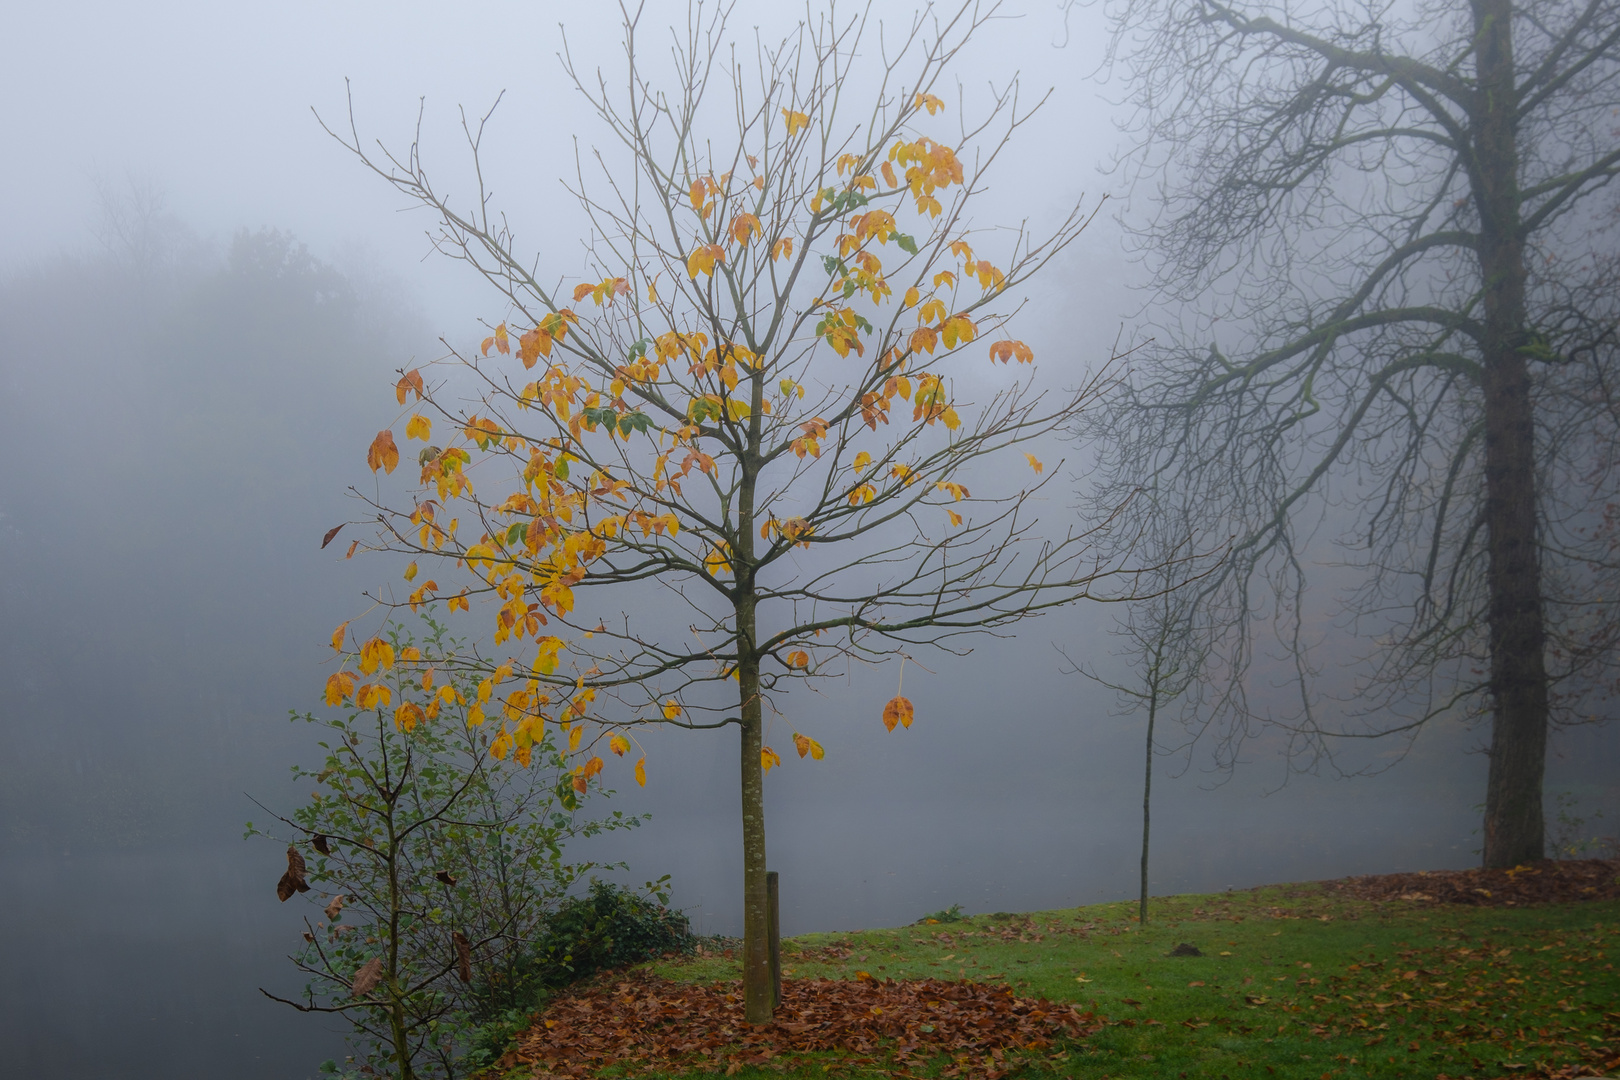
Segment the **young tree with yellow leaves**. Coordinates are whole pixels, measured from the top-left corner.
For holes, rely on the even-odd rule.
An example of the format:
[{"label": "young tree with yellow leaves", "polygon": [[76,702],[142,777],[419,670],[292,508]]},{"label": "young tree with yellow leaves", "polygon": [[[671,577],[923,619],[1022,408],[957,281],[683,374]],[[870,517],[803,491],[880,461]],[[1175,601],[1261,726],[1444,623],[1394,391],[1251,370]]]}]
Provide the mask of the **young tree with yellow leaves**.
[{"label": "young tree with yellow leaves", "polygon": [[[409,553],[410,608],[441,599],[453,611],[489,600],[497,656],[483,662],[472,722],[485,725],[493,754],[525,764],[546,723],[565,731],[580,792],[604,769],[603,744],[647,781],[635,731],[643,724],[739,729],[744,853],[746,1017],[770,1019],[763,774],[782,762],[763,735],[789,687],[853,660],[881,661],[919,643],[953,649],[955,640],[1085,596],[1119,567],[1098,564],[1082,534],[1037,538],[1028,506],[1043,466],[1016,445],[1068,427],[1097,387],[1052,396],[1012,375],[978,404],[959,399],[953,377],[967,371],[977,381],[1033,363],[1031,349],[1004,333],[1019,287],[1078,236],[1087,219],[1078,206],[1047,235],[1002,231],[990,245],[969,234],[967,208],[1030,110],[1020,108],[1015,78],[948,137],[938,89],[996,6],[969,2],[950,15],[920,14],[899,40],[878,40],[866,17],[814,19],[745,67],[729,51],[725,9],[694,8],[674,43],[675,89],[655,90],[643,65],[637,16],[626,15],[623,96],[578,73],[566,49],[560,61],[617,141],[618,164],[599,151],[600,181],[573,189],[593,225],[586,281],[554,286],[540,280],[485,190],[466,214],[432,186],[415,144],[404,157],[364,148],[352,122],[343,143],[390,184],[437,215],[436,246],[469,265],[503,296],[507,311],[475,350],[457,350],[428,368],[402,371],[396,389],[406,438],[422,442],[413,494],[371,496],[382,549]],[[381,641],[352,642],[345,626],[332,643],[366,675],[400,662]],[[401,453],[391,430],[377,434],[368,458],[372,472],[394,473]],[[365,699],[370,686],[344,670],[329,683],[329,700]],[[880,711],[888,729],[913,723],[912,704],[899,695]],[[871,83],[857,121],[842,118],[863,78]],[[822,758],[818,741],[793,731],[799,757]],[[475,165],[488,116],[466,128]],[[418,559],[444,566],[437,577],[417,583]],[[733,90],[715,110],[705,95],[727,81]],[[883,60],[873,72],[855,65],[861,49]],[[679,608],[660,620],[661,591]]]}]

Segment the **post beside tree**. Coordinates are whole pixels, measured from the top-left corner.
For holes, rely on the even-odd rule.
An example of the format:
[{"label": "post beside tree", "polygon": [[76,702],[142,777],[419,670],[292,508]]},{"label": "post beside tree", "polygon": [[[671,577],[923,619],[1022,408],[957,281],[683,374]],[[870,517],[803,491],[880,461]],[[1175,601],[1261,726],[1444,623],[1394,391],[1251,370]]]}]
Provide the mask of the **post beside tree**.
[{"label": "post beside tree", "polygon": [[779,890],[779,874],[774,871],[768,871],[766,876],[767,890],[769,953],[769,961],[773,991],[773,1010],[780,1006],[782,998],[782,978],[780,945]]}]

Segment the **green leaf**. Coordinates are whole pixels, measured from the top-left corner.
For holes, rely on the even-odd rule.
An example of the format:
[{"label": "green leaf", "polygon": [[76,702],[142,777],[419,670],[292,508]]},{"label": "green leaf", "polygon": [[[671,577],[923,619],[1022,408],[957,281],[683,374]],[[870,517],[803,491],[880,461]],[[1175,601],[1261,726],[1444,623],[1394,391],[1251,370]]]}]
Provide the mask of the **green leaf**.
[{"label": "green leaf", "polygon": [[913,237],[905,234],[895,233],[893,238],[899,247],[909,254],[914,255],[918,254],[918,245]]}]

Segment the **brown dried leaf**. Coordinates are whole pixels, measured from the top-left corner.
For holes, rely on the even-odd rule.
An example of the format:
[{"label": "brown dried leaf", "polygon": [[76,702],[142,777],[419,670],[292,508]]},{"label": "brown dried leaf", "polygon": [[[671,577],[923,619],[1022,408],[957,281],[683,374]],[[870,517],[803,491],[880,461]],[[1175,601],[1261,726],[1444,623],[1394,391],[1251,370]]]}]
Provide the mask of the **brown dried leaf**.
[{"label": "brown dried leaf", "polygon": [[471,970],[471,963],[470,942],[462,932],[457,931],[452,934],[457,956],[457,970],[458,978],[464,983],[470,983],[472,977]]},{"label": "brown dried leaf", "polygon": [[380,982],[382,975],[382,961],[380,956],[375,956],[355,972],[352,984],[352,993],[354,997],[360,997],[368,993]]},{"label": "brown dried leaf", "polygon": [[331,852],[328,839],[325,835],[317,834],[313,838],[312,845],[319,854],[330,856]]},{"label": "brown dried leaf", "polygon": [[277,894],[280,901],[284,902],[296,892],[308,892],[310,887],[305,880],[306,865],[303,858],[291,844],[287,850],[288,868],[277,884]]},{"label": "brown dried leaf", "polygon": [[334,896],[324,909],[325,914],[328,920],[335,922],[339,916],[346,898],[345,895],[340,893]]}]

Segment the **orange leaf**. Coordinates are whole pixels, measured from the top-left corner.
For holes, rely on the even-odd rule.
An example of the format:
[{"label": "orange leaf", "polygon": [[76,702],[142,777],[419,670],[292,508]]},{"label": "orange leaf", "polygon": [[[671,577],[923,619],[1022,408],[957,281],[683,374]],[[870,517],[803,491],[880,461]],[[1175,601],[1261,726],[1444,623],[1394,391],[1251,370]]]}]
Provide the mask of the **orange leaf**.
[{"label": "orange leaf", "polygon": [[645,764],[645,757],[643,756],[636,764],[634,772],[636,780],[639,786],[645,787],[646,783]]},{"label": "orange leaf", "polygon": [[801,759],[808,755],[815,760],[821,760],[824,756],[824,749],[814,740],[795,732],[793,736],[794,744]]},{"label": "orange leaf", "polygon": [[914,714],[913,705],[906,697],[896,696],[886,704],[883,711],[882,718],[887,730],[892,731],[897,724],[909,728],[912,723]]},{"label": "orange leaf", "polygon": [[418,400],[422,399],[424,391],[424,384],[418,370],[414,369],[402,376],[396,385],[396,397],[399,404],[404,405],[409,392],[414,392]]},{"label": "orange leaf", "polygon": [[367,464],[374,473],[380,468],[390,474],[398,465],[399,453],[390,430],[382,430],[375,438],[368,451]]},{"label": "orange leaf", "polygon": [[334,651],[341,651],[344,636],[346,628],[349,624],[349,621],[345,621],[336,628],[331,637],[331,644]]},{"label": "orange leaf", "polygon": [[1032,453],[1026,453],[1025,456],[1034,471],[1038,475],[1042,473],[1044,467],[1042,462],[1037,459]]},{"label": "orange leaf", "polygon": [[807,668],[809,663],[809,658],[807,652],[800,650],[796,650],[788,654],[786,658],[790,667],[801,669]]}]

